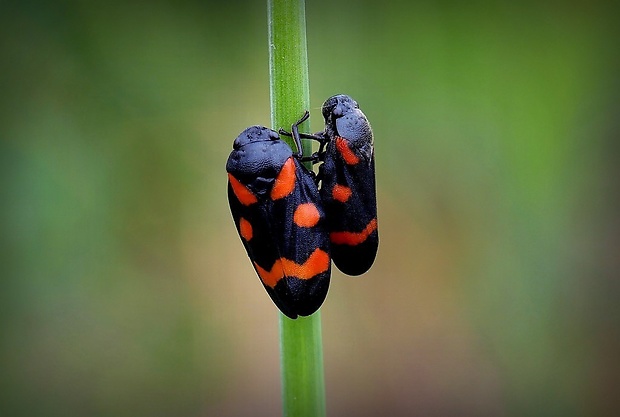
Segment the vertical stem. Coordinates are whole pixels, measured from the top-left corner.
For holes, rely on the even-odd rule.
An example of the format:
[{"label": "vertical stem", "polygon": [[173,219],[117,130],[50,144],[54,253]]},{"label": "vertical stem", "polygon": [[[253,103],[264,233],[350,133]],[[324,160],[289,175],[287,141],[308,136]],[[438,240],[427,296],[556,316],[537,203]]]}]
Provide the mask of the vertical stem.
[{"label": "vertical stem", "polygon": [[[276,129],[281,128],[290,129],[291,124],[298,120],[305,110],[309,109],[309,91],[305,20],[305,0],[268,0],[269,56],[271,119],[272,127]],[[305,121],[300,127],[300,131],[309,131],[309,121]],[[290,145],[294,146],[290,138],[284,138]]]},{"label": "vertical stem", "polygon": [[[308,69],[305,24],[305,0],[268,0],[269,58],[271,115],[272,128],[277,129],[281,127],[288,129],[309,107]],[[320,311],[311,316],[292,320],[281,314],[279,319],[283,410],[283,415],[289,417],[325,417],[325,395]],[[309,122],[305,121],[299,128],[303,131],[310,131]],[[304,145],[304,155],[310,152],[309,146]],[[295,150],[291,139],[283,137]]]},{"label": "vertical stem", "polygon": [[301,317],[293,321],[280,313],[280,339],[281,361],[283,415],[289,417],[325,417],[325,395],[320,310],[309,317]]}]

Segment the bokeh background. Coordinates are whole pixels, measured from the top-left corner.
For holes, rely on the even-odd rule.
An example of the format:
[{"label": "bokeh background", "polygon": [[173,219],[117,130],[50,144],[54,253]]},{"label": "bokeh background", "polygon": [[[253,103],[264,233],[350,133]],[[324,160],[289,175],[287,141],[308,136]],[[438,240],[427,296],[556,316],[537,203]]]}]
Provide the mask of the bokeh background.
[{"label": "bokeh background", "polygon": [[[308,0],[306,5],[313,131],[322,129],[320,106],[325,98],[340,92],[354,96],[371,121],[375,134],[381,246],[373,269],[362,277],[352,278],[333,271],[331,291],[322,309],[328,416],[608,416],[620,407],[619,209],[618,152],[620,89],[619,30],[614,2],[585,0],[562,2],[401,2]],[[252,270],[228,212],[224,166],[234,138],[249,124],[270,125],[266,2],[166,1],[137,2],[31,1],[0,4],[0,181],[1,187],[0,414],[6,416],[271,416],[280,414],[278,314]]]}]

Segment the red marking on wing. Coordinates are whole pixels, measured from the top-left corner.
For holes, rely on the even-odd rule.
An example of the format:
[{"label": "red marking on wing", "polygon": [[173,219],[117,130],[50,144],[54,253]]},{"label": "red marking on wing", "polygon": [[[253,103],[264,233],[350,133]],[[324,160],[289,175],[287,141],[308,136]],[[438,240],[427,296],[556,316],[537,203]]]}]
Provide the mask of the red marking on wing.
[{"label": "red marking on wing", "polygon": [[298,206],[295,210],[293,217],[293,221],[297,226],[309,228],[315,226],[319,222],[320,218],[320,214],[315,204],[311,203],[303,203]]},{"label": "red marking on wing", "polygon": [[338,136],[335,140],[335,144],[337,149],[344,159],[346,164],[350,165],[354,165],[359,162],[359,158],[348,145],[347,141],[343,137]]},{"label": "red marking on wing", "polygon": [[303,264],[299,264],[291,260],[285,258],[281,258],[275,261],[270,271],[265,269],[253,262],[263,283],[269,287],[274,288],[280,280],[286,276],[306,280],[315,276],[328,270],[330,263],[330,258],[328,253],[318,248],[313,251],[313,252]]},{"label": "red marking on wing", "polygon": [[348,187],[343,185],[337,184],[333,187],[332,192],[332,196],[335,200],[343,203],[347,201],[351,197],[352,193],[352,189]]},{"label": "red marking on wing", "polygon": [[228,175],[229,181],[232,187],[234,193],[237,198],[242,205],[248,206],[258,201],[256,196],[244,185],[236,179],[233,175],[229,173]]},{"label": "red marking on wing", "polygon": [[244,218],[240,218],[239,225],[239,231],[241,236],[245,241],[249,241],[252,239],[253,235],[253,229],[251,223]]},{"label": "red marking on wing", "polygon": [[330,233],[330,241],[335,244],[343,245],[347,245],[354,246],[363,243],[368,237],[372,233],[377,229],[377,221],[375,217],[368,224],[361,232],[334,232]]},{"label": "red marking on wing", "polygon": [[274,263],[270,271],[266,270],[261,267],[255,262],[254,263],[259,276],[263,283],[267,286],[274,288],[280,279],[284,278],[284,273],[282,265],[281,259],[277,259]]},{"label": "red marking on wing", "polygon": [[286,197],[288,195],[294,190],[296,178],[295,165],[291,156],[284,164],[280,172],[276,178],[270,195],[272,200],[275,200]]}]

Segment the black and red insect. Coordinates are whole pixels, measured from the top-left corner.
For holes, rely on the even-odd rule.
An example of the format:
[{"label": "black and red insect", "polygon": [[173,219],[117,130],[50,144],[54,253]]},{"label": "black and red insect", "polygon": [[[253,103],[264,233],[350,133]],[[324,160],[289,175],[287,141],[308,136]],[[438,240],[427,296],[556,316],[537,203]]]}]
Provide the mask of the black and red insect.
[{"label": "black and red insect", "polygon": [[[301,164],[301,147],[295,154],[287,143],[281,140],[277,132],[263,126],[252,126],[243,131],[236,139],[226,165],[228,176],[228,198],[235,225],[254,268],[270,297],[283,314],[293,319],[314,313],[322,304],[328,292],[331,268],[330,247],[325,214],[313,174]],[[305,118],[293,126],[295,133],[298,125]]]},{"label": "black and red insect", "polygon": [[378,234],[373,133],[367,118],[359,108],[357,102],[347,95],[341,94],[327,98],[322,107],[322,113],[325,120],[325,130],[316,134],[305,134],[294,131],[290,133],[280,130],[281,134],[295,136],[298,143],[300,137],[318,140],[321,145],[313,160],[323,162],[319,169],[320,195],[326,214],[331,246],[331,255],[335,265],[344,273],[350,275],[359,275],[365,273],[373,265],[378,247]]},{"label": "black and red insect", "polygon": [[378,247],[377,208],[376,197],[374,146],[373,133],[368,120],[355,101],[349,96],[341,94],[333,96],[326,100],[322,107],[322,113],[325,120],[325,130],[322,136],[328,140],[320,173],[321,179],[320,194],[327,216],[332,258],[336,266],[343,272],[349,275],[359,275],[367,271],[373,264]]}]

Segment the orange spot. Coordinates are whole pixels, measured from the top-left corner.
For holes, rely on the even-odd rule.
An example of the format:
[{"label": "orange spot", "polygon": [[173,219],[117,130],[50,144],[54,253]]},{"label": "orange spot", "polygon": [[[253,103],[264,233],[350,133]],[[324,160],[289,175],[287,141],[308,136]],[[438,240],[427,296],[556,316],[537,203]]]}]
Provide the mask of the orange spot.
[{"label": "orange spot", "polygon": [[360,232],[334,232],[330,233],[330,241],[335,244],[343,245],[347,245],[354,246],[363,243],[368,237],[372,233],[377,229],[377,222],[376,218],[371,220],[365,228],[365,229]]},{"label": "orange spot", "polygon": [[257,198],[249,189],[236,179],[233,175],[229,173],[228,175],[229,181],[232,187],[234,193],[237,198],[242,205],[248,206],[252,204],[257,202]]},{"label": "orange spot", "polygon": [[300,227],[312,227],[316,225],[320,219],[320,214],[316,206],[312,203],[303,203],[298,206],[295,211],[293,216],[293,220],[296,225]]},{"label": "orange spot", "polygon": [[269,287],[274,288],[281,278],[282,279],[284,277],[284,273],[281,259],[277,259],[274,263],[271,270],[267,271],[261,267],[255,262],[254,263],[259,276],[264,284]]},{"label": "orange spot", "polygon": [[313,251],[313,252],[303,264],[299,264],[291,260],[285,258],[281,258],[275,261],[271,269],[267,271],[254,262],[257,271],[263,283],[273,289],[284,276],[293,277],[304,280],[309,279],[328,270],[330,263],[330,258],[328,253],[318,248]]},{"label": "orange spot", "polygon": [[295,186],[296,175],[295,170],[295,165],[292,157],[286,161],[277,177],[276,176],[275,182],[271,191],[271,199],[275,200],[283,198],[290,194],[293,190]]},{"label": "orange spot", "polygon": [[302,279],[309,279],[325,271],[329,268],[330,260],[329,254],[318,248],[313,251],[313,252],[303,264],[298,264],[293,261],[283,258],[281,258],[283,268],[286,275]]},{"label": "orange spot", "polygon": [[243,218],[240,218],[239,227],[239,231],[241,236],[245,241],[249,241],[252,239],[253,235],[253,229],[250,223],[250,222]]},{"label": "orange spot", "polygon": [[335,144],[337,149],[340,153],[345,161],[347,165],[356,165],[359,161],[359,157],[352,151],[348,145],[346,140],[338,135],[335,140]]},{"label": "orange spot", "polygon": [[332,197],[336,200],[343,203],[347,201],[350,197],[352,194],[352,192],[350,188],[346,186],[342,185],[336,184],[332,190]]}]

